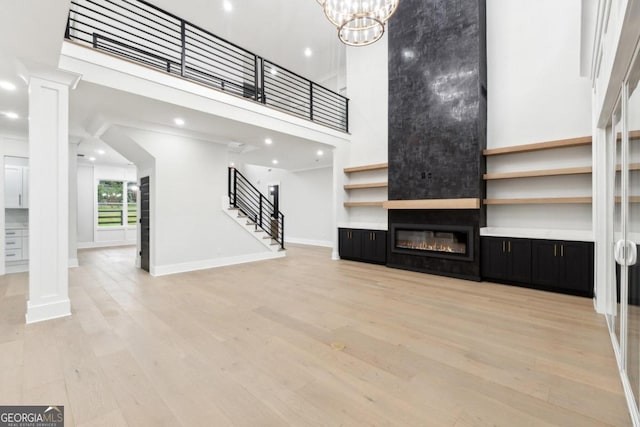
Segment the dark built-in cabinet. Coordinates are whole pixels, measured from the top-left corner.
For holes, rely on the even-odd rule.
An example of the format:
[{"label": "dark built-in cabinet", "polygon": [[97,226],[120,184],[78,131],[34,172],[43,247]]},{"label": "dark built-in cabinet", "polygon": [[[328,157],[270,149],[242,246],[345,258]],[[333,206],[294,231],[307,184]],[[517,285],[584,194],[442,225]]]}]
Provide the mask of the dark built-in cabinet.
[{"label": "dark built-in cabinet", "polygon": [[381,264],[386,264],[387,236],[387,231],[373,230],[355,229],[339,228],[339,252],[340,258],[344,259]]},{"label": "dark built-in cabinet", "polygon": [[489,277],[496,280],[508,280],[516,282],[529,282],[531,277],[531,242],[526,239],[486,238],[481,238],[481,267],[483,276]]},{"label": "dark built-in cabinet", "polygon": [[588,242],[558,241],[534,239],[523,239],[492,237],[481,237],[481,257],[482,275],[484,279],[488,280],[589,297],[593,296],[593,276],[594,272],[593,249],[593,243]]}]

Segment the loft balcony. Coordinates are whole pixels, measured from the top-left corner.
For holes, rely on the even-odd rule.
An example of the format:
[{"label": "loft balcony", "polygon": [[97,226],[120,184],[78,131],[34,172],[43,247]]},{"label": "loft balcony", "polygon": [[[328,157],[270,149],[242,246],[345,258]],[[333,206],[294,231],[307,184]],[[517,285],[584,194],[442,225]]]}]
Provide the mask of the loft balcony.
[{"label": "loft balcony", "polygon": [[349,100],[345,97],[191,23],[142,0],[72,0],[65,37],[70,40],[165,72],[284,112],[342,132],[349,132]]}]

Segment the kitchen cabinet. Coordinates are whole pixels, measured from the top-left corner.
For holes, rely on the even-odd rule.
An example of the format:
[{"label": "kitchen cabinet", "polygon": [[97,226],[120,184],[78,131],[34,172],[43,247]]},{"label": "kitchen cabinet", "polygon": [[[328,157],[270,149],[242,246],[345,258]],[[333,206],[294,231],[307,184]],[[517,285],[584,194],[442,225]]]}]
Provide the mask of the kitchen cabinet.
[{"label": "kitchen cabinet", "polygon": [[28,166],[9,165],[5,165],[5,208],[16,209],[21,209],[28,208]]},{"label": "kitchen cabinet", "polygon": [[21,261],[25,261],[29,259],[29,232],[27,228],[11,228],[5,230],[5,262]]}]

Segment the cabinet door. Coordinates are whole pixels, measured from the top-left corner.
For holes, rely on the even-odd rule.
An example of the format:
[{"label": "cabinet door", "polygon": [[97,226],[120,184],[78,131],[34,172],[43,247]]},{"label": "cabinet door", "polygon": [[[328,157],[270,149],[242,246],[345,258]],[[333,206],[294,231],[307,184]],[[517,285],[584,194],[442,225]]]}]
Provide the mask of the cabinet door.
[{"label": "cabinet door", "polygon": [[388,233],[384,231],[375,231],[374,233],[375,255],[376,255],[374,260],[379,263],[386,264],[387,254],[387,237]]},{"label": "cabinet door", "polygon": [[363,242],[362,236],[364,231],[362,230],[339,228],[339,254],[341,258],[350,259],[358,259],[362,258],[363,250],[362,246]]},{"label": "cabinet door", "polygon": [[531,241],[526,239],[509,239],[507,242],[507,250],[509,258],[509,268],[508,277],[510,281],[527,284],[531,282]]},{"label": "cabinet door", "polygon": [[506,239],[489,237],[481,237],[481,269],[482,276],[489,279],[506,280],[508,271],[508,261],[506,249]]},{"label": "cabinet door", "polygon": [[560,277],[561,243],[556,241],[534,240],[532,243],[532,283],[545,286],[553,287],[557,287]]},{"label": "cabinet door", "polygon": [[350,241],[352,242],[352,257],[358,260],[363,258],[364,254],[364,250],[363,246],[365,237],[368,236],[368,230],[350,229],[351,235]]},{"label": "cabinet door", "polygon": [[363,255],[362,253],[363,260],[378,263],[386,263],[386,232],[382,231],[366,230],[362,230],[363,248]]},{"label": "cabinet door", "polygon": [[22,167],[18,166],[5,166],[5,208],[21,208],[23,179],[22,176]]},{"label": "cabinet door", "polygon": [[353,252],[352,244],[352,240],[350,238],[350,229],[339,228],[339,254],[341,258],[351,257]]},{"label": "cabinet door", "polygon": [[592,294],[593,282],[593,251],[591,243],[579,242],[561,242],[560,252],[562,263],[562,272],[558,286],[558,288],[576,291],[588,294]]}]

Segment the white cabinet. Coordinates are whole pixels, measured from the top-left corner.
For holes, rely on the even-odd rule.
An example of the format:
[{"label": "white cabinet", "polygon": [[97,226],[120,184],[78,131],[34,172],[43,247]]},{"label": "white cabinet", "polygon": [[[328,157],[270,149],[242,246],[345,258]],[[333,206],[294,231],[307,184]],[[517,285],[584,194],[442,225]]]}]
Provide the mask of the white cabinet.
[{"label": "white cabinet", "polygon": [[28,208],[28,166],[5,165],[5,208]]},{"label": "white cabinet", "polygon": [[13,228],[5,230],[5,261],[24,261],[29,259],[29,234],[27,228]]}]

